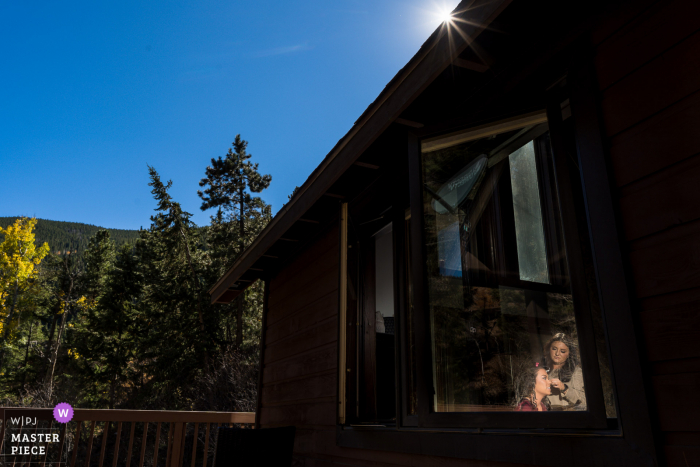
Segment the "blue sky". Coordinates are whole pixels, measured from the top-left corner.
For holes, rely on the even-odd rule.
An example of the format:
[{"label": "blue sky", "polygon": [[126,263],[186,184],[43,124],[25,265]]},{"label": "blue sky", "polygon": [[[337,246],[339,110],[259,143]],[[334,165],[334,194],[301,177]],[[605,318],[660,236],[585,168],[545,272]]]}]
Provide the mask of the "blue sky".
[{"label": "blue sky", "polygon": [[201,226],[209,222],[209,212],[201,212],[196,190],[211,157],[224,156],[237,133],[250,142],[248,148],[263,173],[272,174],[272,186],[261,195],[277,212],[295,186],[299,186],[439,24],[436,10],[456,7],[456,0],[435,0],[233,1],[125,1],[93,2],[0,2],[0,174],[0,216],[22,215],[130,229],[146,228],[155,205],[148,186],[147,164],[153,165],[164,179],[173,179],[172,194]]}]

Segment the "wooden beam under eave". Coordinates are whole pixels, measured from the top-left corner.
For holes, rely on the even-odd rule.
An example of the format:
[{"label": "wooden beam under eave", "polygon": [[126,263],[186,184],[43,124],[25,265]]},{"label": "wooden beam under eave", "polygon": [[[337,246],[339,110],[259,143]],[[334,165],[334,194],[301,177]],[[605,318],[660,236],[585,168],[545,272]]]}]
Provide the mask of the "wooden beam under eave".
[{"label": "wooden beam under eave", "polygon": [[354,161],[354,165],[357,166],[370,169],[376,170],[380,168],[378,165],[371,164],[363,162],[356,161],[355,163]]},{"label": "wooden beam under eave", "polygon": [[345,198],[345,196],[338,194],[326,192],[326,193],[323,194],[323,196],[326,196],[334,198],[343,199]]},{"label": "wooden beam under eave", "polygon": [[320,221],[313,220],[309,219],[301,218],[297,220],[300,222],[302,222],[314,224],[320,224]]},{"label": "wooden beam under eave", "polygon": [[463,68],[482,73],[488,70],[490,67],[484,64],[460,58],[456,58],[453,62],[453,65]]},{"label": "wooden beam under eave", "polygon": [[396,118],[394,121],[395,123],[414,128],[423,128],[424,124],[406,119],[400,118]]},{"label": "wooden beam under eave", "polygon": [[231,290],[229,289],[224,292],[215,301],[213,298],[212,303],[218,303],[225,304],[229,303],[235,299],[239,295],[244,291],[242,290]]}]

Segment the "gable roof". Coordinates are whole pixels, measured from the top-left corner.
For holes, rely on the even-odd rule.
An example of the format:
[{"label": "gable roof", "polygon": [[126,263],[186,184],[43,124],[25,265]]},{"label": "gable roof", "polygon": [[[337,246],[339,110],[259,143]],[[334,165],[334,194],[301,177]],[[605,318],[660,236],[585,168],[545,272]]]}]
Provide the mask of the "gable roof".
[{"label": "gable roof", "polygon": [[256,279],[264,277],[265,271],[259,268],[251,269],[260,258],[278,241],[295,241],[284,236],[295,224],[303,220],[303,216],[322,196],[327,195],[330,187],[392,123],[413,124],[400,118],[401,114],[426,87],[450,65],[495,18],[510,4],[512,0],[463,0],[453,12],[453,25],[444,24],[438,27],[409,62],[403,67],[362,114],[348,132],[333,148],[286,205],[282,207],[272,220],[229,269],[209,291],[213,302],[226,303],[231,301]]}]

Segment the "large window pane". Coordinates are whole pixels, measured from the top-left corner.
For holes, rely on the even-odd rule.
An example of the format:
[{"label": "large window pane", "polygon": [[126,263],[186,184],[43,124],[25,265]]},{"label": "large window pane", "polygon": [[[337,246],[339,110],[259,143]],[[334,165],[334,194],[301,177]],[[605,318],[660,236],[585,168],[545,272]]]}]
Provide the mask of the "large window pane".
[{"label": "large window pane", "polygon": [[428,297],[434,392],[431,410],[438,412],[541,410],[586,410],[586,393],[584,388],[578,334],[552,169],[546,123],[473,139],[463,138],[453,146],[436,145],[422,153]]}]

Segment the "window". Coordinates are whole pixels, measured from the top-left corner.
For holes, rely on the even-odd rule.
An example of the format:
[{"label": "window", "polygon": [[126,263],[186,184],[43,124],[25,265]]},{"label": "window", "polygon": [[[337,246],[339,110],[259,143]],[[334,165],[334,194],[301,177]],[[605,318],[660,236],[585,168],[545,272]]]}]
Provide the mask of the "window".
[{"label": "window", "polygon": [[[411,206],[401,190],[381,179],[358,201],[350,205],[345,218],[345,247],[346,316],[344,370],[345,406],[341,408],[343,423],[354,426],[385,425],[462,428],[511,427],[608,428],[616,417],[607,352],[595,292],[586,276],[585,231],[576,220],[581,189],[571,182],[576,165],[562,157],[555,161],[549,125],[544,111],[521,117],[420,141],[420,197],[421,203]],[[571,132],[570,121],[560,124],[562,133]],[[421,261],[412,260],[420,251]]]},{"label": "window", "polygon": [[386,422],[390,423],[396,419],[397,388],[396,383],[396,310],[400,308],[396,302],[394,273],[395,265],[393,215],[391,184],[387,185],[380,179],[363,199],[372,202],[353,204],[344,215],[347,234],[344,250],[346,298],[345,302],[347,351],[345,356],[346,398],[345,412],[341,414],[349,424]]},{"label": "window", "polygon": [[[599,372],[589,378],[587,372],[596,370],[595,340],[578,337],[586,334],[584,320],[591,321],[590,312],[579,305],[579,295],[587,293],[583,288],[576,293],[569,273],[570,263],[566,250],[549,133],[545,115],[541,113],[490,127],[423,141],[421,145],[425,263],[424,270],[426,287],[432,400],[426,413],[555,411],[568,412],[589,412],[587,401],[592,391],[602,392]],[[449,424],[469,423],[469,419],[462,417]]]}]

